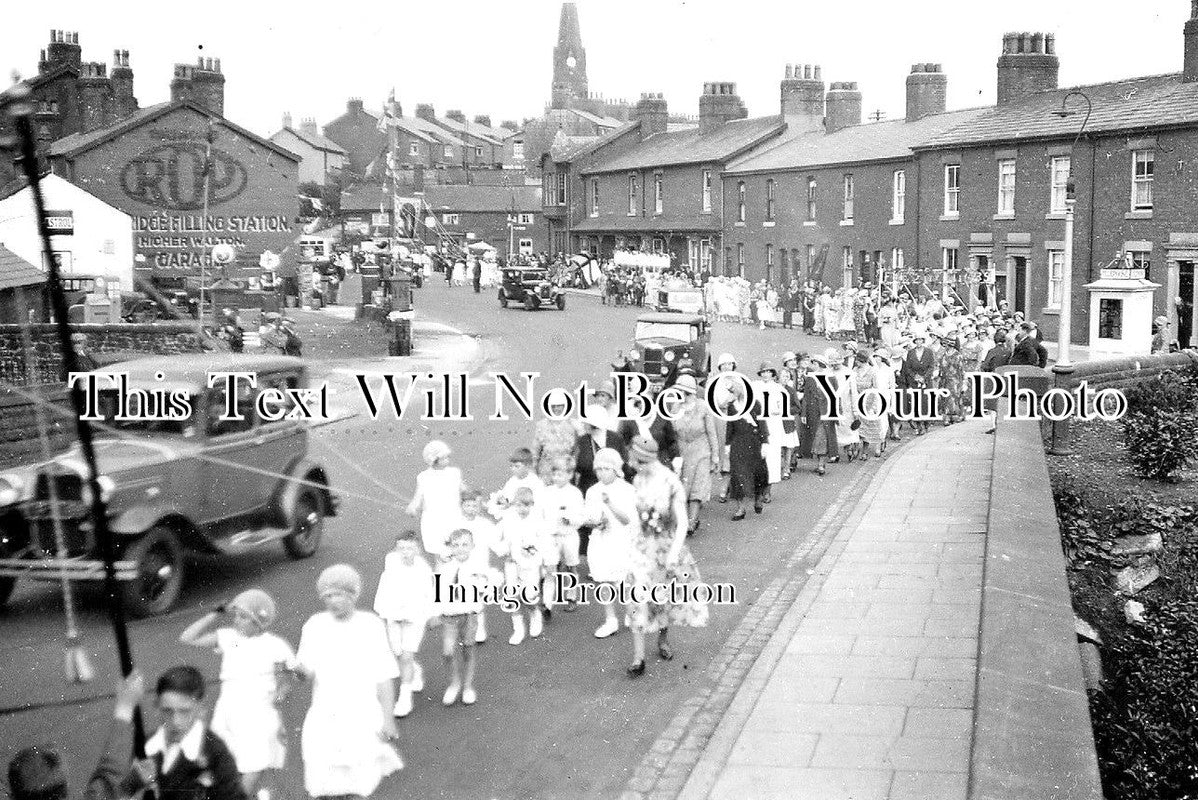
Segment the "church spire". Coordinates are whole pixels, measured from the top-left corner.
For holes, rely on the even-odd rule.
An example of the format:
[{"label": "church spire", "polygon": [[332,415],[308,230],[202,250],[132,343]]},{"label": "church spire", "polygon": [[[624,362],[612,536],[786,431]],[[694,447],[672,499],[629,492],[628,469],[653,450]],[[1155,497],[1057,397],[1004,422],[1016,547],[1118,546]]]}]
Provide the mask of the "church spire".
[{"label": "church spire", "polygon": [[554,49],[554,64],[551,103],[552,108],[567,108],[576,100],[587,99],[588,89],[586,70],[586,58],[581,36],[576,4],[568,2],[562,4],[560,17],[558,41]]}]

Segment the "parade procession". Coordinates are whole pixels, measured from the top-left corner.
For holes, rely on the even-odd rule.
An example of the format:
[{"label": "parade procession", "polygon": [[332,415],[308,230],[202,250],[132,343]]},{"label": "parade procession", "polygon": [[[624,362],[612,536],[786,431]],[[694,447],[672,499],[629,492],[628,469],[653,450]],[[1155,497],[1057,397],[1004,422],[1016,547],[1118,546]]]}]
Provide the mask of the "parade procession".
[{"label": "parade procession", "polygon": [[1130,15],[1084,4],[866,4],[849,20],[839,7],[607,2],[494,4],[432,6],[269,9],[212,0],[169,28],[146,12],[71,1],[6,13],[0,36],[10,78],[0,89],[0,754],[12,800],[289,800],[366,798],[696,800],[1184,800],[1198,791],[1198,155],[1198,0],[1149,0]]}]

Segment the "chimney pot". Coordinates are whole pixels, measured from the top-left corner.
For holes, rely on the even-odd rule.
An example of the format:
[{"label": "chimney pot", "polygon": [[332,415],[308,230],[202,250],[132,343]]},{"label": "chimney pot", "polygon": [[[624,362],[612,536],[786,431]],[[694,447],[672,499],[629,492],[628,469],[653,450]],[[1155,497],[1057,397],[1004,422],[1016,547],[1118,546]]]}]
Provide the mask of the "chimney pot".
[{"label": "chimney pot", "polygon": [[[793,75],[793,64],[787,64],[785,70],[785,79],[792,79]],[[1195,0],[1196,3],[1198,0]]]},{"label": "chimney pot", "polygon": [[1039,54],[1044,53],[1044,33],[1034,33],[1032,37],[1032,52]]},{"label": "chimney pot", "polygon": [[221,60],[217,57],[214,61],[214,68],[215,72],[220,73],[221,71]]}]

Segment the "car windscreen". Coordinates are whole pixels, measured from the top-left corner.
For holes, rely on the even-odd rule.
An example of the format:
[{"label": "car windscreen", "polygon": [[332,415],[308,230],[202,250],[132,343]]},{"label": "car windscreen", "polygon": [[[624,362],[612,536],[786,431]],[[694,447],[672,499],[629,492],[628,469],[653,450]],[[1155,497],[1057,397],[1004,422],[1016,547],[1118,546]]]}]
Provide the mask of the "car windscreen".
[{"label": "car windscreen", "polygon": [[[136,390],[130,389],[131,397],[125,410],[126,415],[137,419],[116,419],[119,410],[117,390],[104,390],[99,393],[99,409],[103,420],[100,424],[104,426],[101,432],[115,435],[130,434],[147,434],[171,436],[193,436],[195,431],[194,413],[186,419],[143,419],[148,416],[167,416],[166,411],[161,407],[160,400],[151,399],[147,409],[141,409],[140,400]],[[191,402],[193,410],[198,408],[198,400],[193,396]]]},{"label": "car windscreen", "polygon": [[673,339],[680,342],[691,342],[698,338],[698,333],[696,327],[685,323],[641,322],[636,323],[635,340],[640,341],[653,338],[664,338]]},{"label": "car windscreen", "polygon": [[527,271],[523,273],[522,280],[524,282],[539,282],[547,280],[547,273],[538,271]]}]

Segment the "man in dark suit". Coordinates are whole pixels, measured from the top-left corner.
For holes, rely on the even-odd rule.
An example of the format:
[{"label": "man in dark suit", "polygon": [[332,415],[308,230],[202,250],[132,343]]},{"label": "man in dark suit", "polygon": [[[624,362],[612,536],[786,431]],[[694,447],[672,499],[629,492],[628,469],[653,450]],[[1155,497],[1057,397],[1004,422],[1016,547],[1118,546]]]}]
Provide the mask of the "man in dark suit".
[{"label": "man in dark suit", "polygon": [[[995,344],[985,356],[981,364],[981,372],[1002,372],[1004,367],[1010,365],[1013,349],[1005,331],[999,329],[995,334],[994,338]],[[985,433],[992,434],[996,431],[998,399],[985,399],[983,406],[983,414],[988,422],[988,428]]]},{"label": "man in dark suit", "polygon": [[[919,393],[932,388],[932,381],[935,359],[930,349],[926,348],[926,335],[919,331],[913,338],[913,346],[904,359],[900,371],[902,385],[906,386],[915,411],[920,411],[922,405],[918,400]],[[930,420],[916,420],[914,424],[917,435],[925,433],[930,426]]]},{"label": "man in dark suit", "polygon": [[1043,368],[1047,365],[1047,350],[1032,333],[1032,326],[1028,323],[1023,323],[1017,335],[1017,341],[1009,361],[1010,365],[1025,365]]},{"label": "man in dark suit", "polygon": [[202,703],[205,692],[205,679],[195,667],[183,665],[169,669],[160,676],[156,688],[156,706],[164,725],[146,742],[146,753],[151,769],[140,769],[125,785],[126,790],[136,791],[142,788],[142,774],[146,772],[156,776],[154,783],[158,800],[247,800],[235,759],[223,741],[206,727],[202,718]]}]

